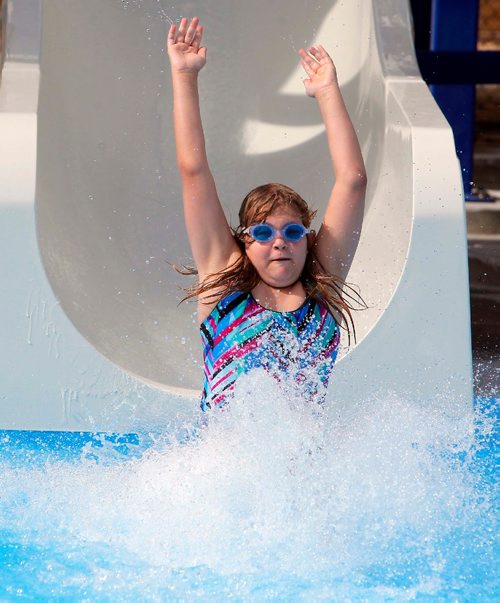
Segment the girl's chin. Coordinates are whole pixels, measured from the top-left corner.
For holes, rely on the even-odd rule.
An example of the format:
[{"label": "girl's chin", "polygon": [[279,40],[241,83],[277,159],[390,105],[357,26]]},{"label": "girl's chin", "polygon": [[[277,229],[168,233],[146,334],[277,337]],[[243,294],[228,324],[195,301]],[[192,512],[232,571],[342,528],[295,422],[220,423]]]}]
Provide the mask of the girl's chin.
[{"label": "girl's chin", "polygon": [[274,277],[270,275],[261,275],[261,278],[264,283],[274,288],[279,289],[290,287],[296,283],[299,280],[300,276],[294,276],[288,275],[278,278],[274,274]]}]

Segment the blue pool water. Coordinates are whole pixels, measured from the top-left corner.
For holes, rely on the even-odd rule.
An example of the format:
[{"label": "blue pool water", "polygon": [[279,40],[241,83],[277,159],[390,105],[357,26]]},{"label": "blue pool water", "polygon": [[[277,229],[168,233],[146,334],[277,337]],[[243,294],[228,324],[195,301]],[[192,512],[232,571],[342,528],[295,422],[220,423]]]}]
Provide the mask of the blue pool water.
[{"label": "blue pool water", "polygon": [[189,430],[190,435],[174,438],[159,434],[106,434],[2,431],[0,437],[0,599],[101,600],[215,600],[490,601],[498,594],[495,579],[494,466],[494,398],[477,396],[473,421],[428,406],[392,399],[373,401],[341,416],[320,416],[270,394],[256,400],[252,391],[252,405],[236,400],[230,411],[216,416],[208,425]]}]

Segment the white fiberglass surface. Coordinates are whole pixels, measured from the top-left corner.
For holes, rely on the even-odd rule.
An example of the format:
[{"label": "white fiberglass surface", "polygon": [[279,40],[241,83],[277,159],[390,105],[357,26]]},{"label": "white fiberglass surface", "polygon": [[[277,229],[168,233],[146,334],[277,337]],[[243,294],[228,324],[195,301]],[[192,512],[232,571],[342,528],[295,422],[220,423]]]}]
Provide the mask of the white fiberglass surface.
[{"label": "white fiberglass surface", "polygon": [[[241,200],[252,187],[275,180],[292,186],[321,213],[333,182],[329,157],[318,108],[304,93],[297,49],[321,41],[335,57],[344,96],[360,138],[371,181],[368,195],[366,229],[349,279],[360,287],[371,309],[357,317],[358,342],[369,331],[386,305],[399,281],[409,244],[411,211],[409,140],[400,119],[391,134],[400,162],[387,161],[384,174],[379,174],[385,150],[384,93],[371,15],[362,1],[335,1],[312,5],[304,2],[254,3],[227,1],[215,4],[182,2],[174,8],[165,2],[152,1],[103,3],[53,2],[44,4],[40,96],[38,119],[37,232],[41,255],[49,281],[66,314],[84,337],[109,360],[145,381],[171,387],[199,388],[201,351],[193,303],[178,305],[190,280],[177,274],[170,265],[191,262],[182,216],[180,182],[175,163],[169,70],[164,44],[169,23],[195,11],[204,24],[209,60],[200,77],[201,101],[209,156],[222,201],[233,226]],[[389,264],[381,257],[387,252],[392,256]],[[383,274],[377,271],[376,263],[384,264]]]}]

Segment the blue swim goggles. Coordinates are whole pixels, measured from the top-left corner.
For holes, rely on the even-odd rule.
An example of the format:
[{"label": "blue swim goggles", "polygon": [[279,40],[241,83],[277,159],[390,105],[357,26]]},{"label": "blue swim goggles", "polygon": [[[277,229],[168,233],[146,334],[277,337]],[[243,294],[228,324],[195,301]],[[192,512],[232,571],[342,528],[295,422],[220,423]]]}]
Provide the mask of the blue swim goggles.
[{"label": "blue swim goggles", "polygon": [[251,236],[256,241],[264,243],[272,241],[280,234],[285,241],[292,242],[294,243],[300,241],[306,234],[310,233],[310,229],[305,227],[299,223],[291,223],[287,224],[281,229],[277,230],[272,225],[265,223],[260,223],[249,226],[242,231],[242,232]]}]

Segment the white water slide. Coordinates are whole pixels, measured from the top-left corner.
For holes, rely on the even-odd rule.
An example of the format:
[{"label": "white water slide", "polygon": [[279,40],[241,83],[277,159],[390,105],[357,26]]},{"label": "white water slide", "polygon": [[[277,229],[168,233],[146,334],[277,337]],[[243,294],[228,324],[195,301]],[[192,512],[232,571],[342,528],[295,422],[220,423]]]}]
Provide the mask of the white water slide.
[{"label": "white water slide", "polygon": [[346,102],[360,139],[369,177],[366,215],[360,245],[348,281],[359,285],[370,309],[356,314],[358,343],[343,354],[334,369],[328,403],[333,410],[391,395],[447,405],[452,413],[465,414],[471,409],[472,381],[465,216],[460,173],[452,133],[419,74],[414,53],[407,0],[278,1],[214,0],[209,2],[148,0],[49,0],[35,11],[36,2],[12,2],[7,27],[8,53],[0,87],[0,257],[1,299],[0,429],[113,430],[163,429],[174,420],[187,421],[198,412],[201,350],[193,303],[178,305],[188,281],[174,272],[169,263],[189,263],[189,251],[181,209],[180,182],[175,163],[169,70],[164,41],[168,24],[184,15],[198,14],[205,26],[209,60],[201,76],[201,94],[208,151],[223,203],[234,226],[242,196],[256,185],[273,180],[296,188],[321,213],[332,183],[325,137],[315,102],[304,94],[297,48],[321,42],[334,56]]}]

